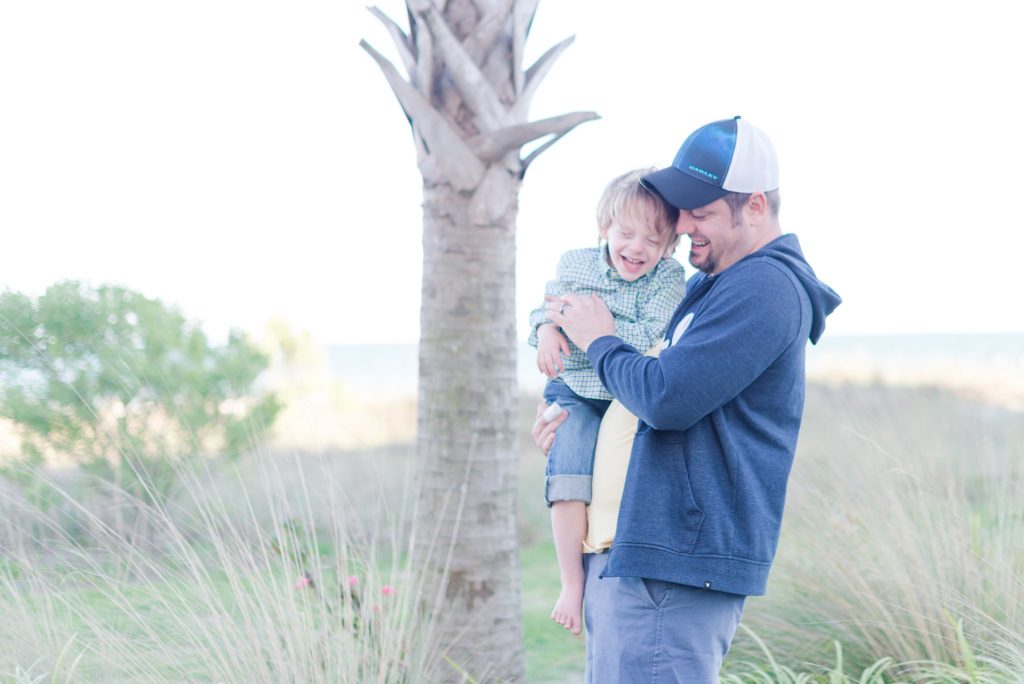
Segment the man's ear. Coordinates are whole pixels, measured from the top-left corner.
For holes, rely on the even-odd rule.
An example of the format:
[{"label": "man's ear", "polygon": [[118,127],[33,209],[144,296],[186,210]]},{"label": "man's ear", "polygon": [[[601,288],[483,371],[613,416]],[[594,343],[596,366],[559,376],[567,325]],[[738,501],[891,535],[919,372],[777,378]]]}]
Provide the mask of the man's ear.
[{"label": "man's ear", "polygon": [[756,192],[751,194],[743,208],[744,212],[749,212],[749,219],[756,225],[761,225],[764,221],[768,213],[768,202],[765,193],[761,192]]}]

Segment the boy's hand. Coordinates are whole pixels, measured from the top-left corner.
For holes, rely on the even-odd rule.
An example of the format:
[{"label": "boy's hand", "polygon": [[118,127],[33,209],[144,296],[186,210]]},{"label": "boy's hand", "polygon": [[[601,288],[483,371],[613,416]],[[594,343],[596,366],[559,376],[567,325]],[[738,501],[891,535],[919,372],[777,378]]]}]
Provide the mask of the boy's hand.
[{"label": "boy's hand", "polygon": [[564,370],[564,364],[562,360],[562,354],[568,356],[570,352],[569,344],[566,338],[551,324],[543,324],[538,329],[538,346],[537,365],[539,370],[549,378],[556,378],[559,372]]}]

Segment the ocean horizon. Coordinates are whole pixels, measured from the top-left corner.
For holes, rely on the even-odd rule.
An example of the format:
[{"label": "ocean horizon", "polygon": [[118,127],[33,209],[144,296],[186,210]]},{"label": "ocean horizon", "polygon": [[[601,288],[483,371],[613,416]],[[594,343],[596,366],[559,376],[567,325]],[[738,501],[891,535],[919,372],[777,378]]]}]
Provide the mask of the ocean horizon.
[{"label": "ocean horizon", "polygon": [[[864,380],[955,385],[996,383],[1017,388],[1024,394],[1024,333],[992,334],[869,335],[825,336],[817,346],[809,346],[807,354],[808,378],[813,381],[844,380]],[[333,345],[326,348],[330,376],[341,383],[345,392],[382,399],[415,397],[418,373],[418,344],[354,345]],[[539,394],[545,380],[535,366],[535,351],[523,341],[518,346],[518,380],[521,392]]]}]

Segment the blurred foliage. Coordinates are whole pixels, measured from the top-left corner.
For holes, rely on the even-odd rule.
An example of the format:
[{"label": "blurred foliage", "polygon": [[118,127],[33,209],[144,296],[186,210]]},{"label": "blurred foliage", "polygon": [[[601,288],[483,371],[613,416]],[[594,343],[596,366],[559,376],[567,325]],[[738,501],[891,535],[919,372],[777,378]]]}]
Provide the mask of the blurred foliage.
[{"label": "blurred foliage", "polygon": [[238,454],[269,428],[281,407],[274,393],[260,389],[259,378],[268,365],[267,356],[234,330],[223,346],[211,346],[198,323],[186,320],[177,309],[121,286],[103,285],[93,289],[71,280],[52,284],[37,300],[11,290],[0,295],[0,415],[18,426],[23,455],[36,464],[49,457],[66,458],[119,483],[143,479],[165,493],[174,481],[175,462],[202,454]]}]

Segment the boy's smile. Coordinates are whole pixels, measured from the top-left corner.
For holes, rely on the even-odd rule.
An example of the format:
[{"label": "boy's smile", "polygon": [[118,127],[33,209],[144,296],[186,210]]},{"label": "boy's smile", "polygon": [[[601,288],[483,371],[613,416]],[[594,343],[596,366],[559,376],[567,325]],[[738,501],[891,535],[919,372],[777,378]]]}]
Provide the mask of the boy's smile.
[{"label": "boy's smile", "polygon": [[623,279],[629,282],[635,281],[652,271],[657,266],[664,254],[663,239],[643,216],[636,216],[630,213],[612,222],[607,232],[609,263]]}]

